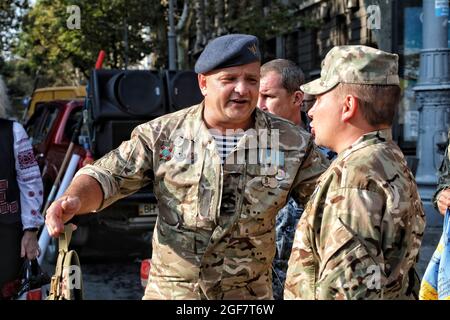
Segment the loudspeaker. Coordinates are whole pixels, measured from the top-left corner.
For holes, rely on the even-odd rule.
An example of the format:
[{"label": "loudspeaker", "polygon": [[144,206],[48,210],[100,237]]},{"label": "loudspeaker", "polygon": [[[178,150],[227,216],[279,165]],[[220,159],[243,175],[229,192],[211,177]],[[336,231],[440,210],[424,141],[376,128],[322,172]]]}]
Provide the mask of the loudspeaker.
[{"label": "loudspeaker", "polygon": [[130,139],[131,133],[135,127],[139,125],[145,121],[139,120],[113,120],[109,121],[104,121],[96,125],[96,135],[95,144],[92,145],[93,151],[95,158],[99,158],[110,151],[118,147],[122,142]]},{"label": "loudspeaker", "polygon": [[89,95],[92,102],[92,119],[94,123],[101,121],[115,120],[140,119],[152,119],[160,116],[166,113],[163,82],[158,71],[131,70],[105,70],[101,69],[92,71],[90,82]]},{"label": "loudspeaker", "polygon": [[197,73],[189,70],[181,71],[165,70],[164,77],[166,82],[167,90],[168,111],[171,112],[177,111],[190,106],[198,104],[203,100],[203,96],[198,85],[198,80]]}]

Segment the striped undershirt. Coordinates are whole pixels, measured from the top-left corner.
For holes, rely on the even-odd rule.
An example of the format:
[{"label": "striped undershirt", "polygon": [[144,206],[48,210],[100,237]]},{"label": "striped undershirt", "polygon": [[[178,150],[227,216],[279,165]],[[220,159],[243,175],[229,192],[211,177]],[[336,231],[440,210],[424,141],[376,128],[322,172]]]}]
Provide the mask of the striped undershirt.
[{"label": "striped undershirt", "polygon": [[244,136],[245,132],[241,132],[233,135],[218,135],[212,134],[212,135],[215,140],[215,141],[219,155],[221,159],[221,163],[224,164],[227,157],[235,147],[238,143],[240,139]]}]

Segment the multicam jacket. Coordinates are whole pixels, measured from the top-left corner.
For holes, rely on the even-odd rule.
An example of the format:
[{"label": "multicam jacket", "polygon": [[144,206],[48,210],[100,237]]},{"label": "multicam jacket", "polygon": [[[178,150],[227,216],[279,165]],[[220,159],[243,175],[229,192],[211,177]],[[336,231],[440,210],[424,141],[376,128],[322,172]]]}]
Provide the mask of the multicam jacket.
[{"label": "multicam jacket", "polygon": [[435,194],[434,195],[433,199],[433,203],[436,209],[438,208],[437,203],[438,196],[439,194],[442,190],[450,188],[450,131],[449,129],[448,136],[447,149],[446,149],[443,161],[439,170],[439,176],[438,187]]},{"label": "multicam jacket", "polygon": [[411,294],[409,286],[417,259],[425,226],[425,216],[415,181],[398,146],[392,140],[390,130],[382,130],[369,133],[363,136],[345,151],[341,152],[321,178],[298,224],[288,269],[284,295],[285,299],[409,299]]},{"label": "multicam jacket", "polygon": [[[226,162],[222,167],[214,140],[202,119],[204,105],[200,104],[159,118],[139,126],[133,131],[131,139],[97,161],[94,165],[83,168],[78,174],[88,174],[98,180],[104,192],[104,201],[100,209],[152,182],[158,202],[159,214],[153,236],[152,266],[144,299],[272,299],[271,266],[275,251],[275,215],[284,206],[290,194],[300,203],[305,204],[313,190],[317,179],[326,170],[327,162],[314,146],[310,135],[287,121],[256,109],[254,114],[255,132],[266,131],[268,142],[277,131],[279,135],[279,151],[262,148],[264,138],[258,136],[257,144],[251,134],[246,134],[227,158]],[[275,151],[277,161],[262,161],[268,151]],[[245,162],[232,161],[239,156],[245,155]],[[257,162],[249,156],[258,153]]]}]

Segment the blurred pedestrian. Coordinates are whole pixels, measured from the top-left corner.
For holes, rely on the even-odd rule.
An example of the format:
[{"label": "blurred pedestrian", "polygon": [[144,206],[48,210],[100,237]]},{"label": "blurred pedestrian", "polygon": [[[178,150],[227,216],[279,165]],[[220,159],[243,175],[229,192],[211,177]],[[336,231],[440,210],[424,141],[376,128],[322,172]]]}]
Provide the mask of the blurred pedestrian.
[{"label": "blurred pedestrian", "polygon": [[447,209],[450,208],[450,147],[449,143],[450,139],[450,129],[448,135],[447,147],[445,153],[441,166],[439,170],[439,176],[438,187],[435,194],[434,193],[433,201],[435,208],[443,215],[445,215]]},{"label": "blurred pedestrian", "polygon": [[6,87],[1,76],[0,78],[0,189],[0,289],[1,287],[0,298],[6,299],[15,293],[8,290],[11,284],[20,277],[21,268],[25,258],[31,260],[36,258],[40,253],[37,238],[37,230],[45,222],[40,212],[43,195],[43,186],[39,168],[35,159],[30,141],[22,125],[17,122],[7,120],[7,113],[10,107]]},{"label": "blurred pedestrian", "polygon": [[[275,59],[266,63],[261,66],[261,76],[259,93],[258,106],[261,110],[269,112],[292,122],[301,130],[306,127],[306,122],[302,122],[301,111],[304,96],[300,88],[304,81],[304,75],[302,70],[292,61],[285,59]],[[303,211],[303,207],[298,204],[291,196],[288,202],[278,213],[276,219],[276,252],[273,264],[273,271],[272,278],[274,299],[282,299],[287,268],[292,246],[296,225]],[[327,163],[324,158],[323,163]]]}]

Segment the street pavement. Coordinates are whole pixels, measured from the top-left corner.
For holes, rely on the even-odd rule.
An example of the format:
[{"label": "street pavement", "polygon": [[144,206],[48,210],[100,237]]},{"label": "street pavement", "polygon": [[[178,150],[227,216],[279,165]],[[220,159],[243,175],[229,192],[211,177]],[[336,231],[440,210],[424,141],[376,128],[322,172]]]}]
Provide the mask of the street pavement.
[{"label": "street pavement", "polygon": [[[124,258],[116,258],[112,259],[108,258],[86,258],[80,257],[81,268],[82,272],[84,299],[89,300],[140,300],[144,294],[144,290],[141,285],[140,274],[140,260],[135,258],[128,258],[125,253]],[[52,275],[55,270],[55,266],[44,261],[42,268],[47,274]]]},{"label": "street pavement", "polygon": [[431,258],[436,248],[442,234],[442,227],[435,227],[427,226],[425,230],[419,257],[419,261],[417,265],[417,270],[421,279]]},{"label": "street pavement", "polygon": [[[90,255],[85,256],[81,255],[80,260],[82,267],[83,280],[85,299],[90,300],[140,300],[144,294],[144,290],[141,285],[140,274],[140,259],[133,254],[128,254],[125,250],[120,257],[116,254],[108,256],[106,252],[101,256]],[[427,226],[425,232],[420,253],[419,261],[417,265],[417,270],[421,278],[422,277],[439,240],[442,233],[442,227],[437,227]],[[43,268],[50,276],[54,271],[54,266],[45,261]]]}]

